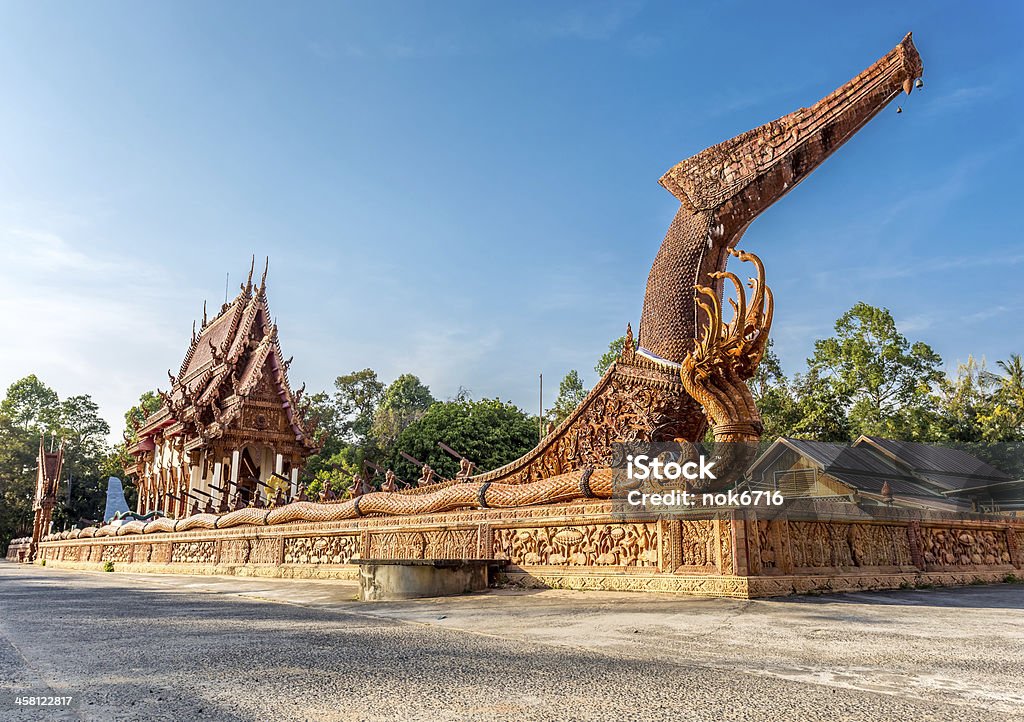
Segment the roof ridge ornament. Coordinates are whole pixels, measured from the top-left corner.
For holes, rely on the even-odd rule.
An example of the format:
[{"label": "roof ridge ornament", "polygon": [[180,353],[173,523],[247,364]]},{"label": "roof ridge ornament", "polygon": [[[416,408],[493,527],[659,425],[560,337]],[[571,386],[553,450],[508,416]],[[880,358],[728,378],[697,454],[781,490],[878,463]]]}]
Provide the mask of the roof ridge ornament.
[{"label": "roof ridge ornament", "polygon": [[242,285],[242,289],[245,293],[246,296],[250,295],[252,291],[252,280],[255,267],[255,254],[253,254],[252,257],[250,270],[248,276],[246,283]]},{"label": "roof ridge ornament", "polygon": [[266,261],[265,268],[262,274],[261,280],[257,295],[261,297],[265,297],[266,293],[266,281],[269,269],[269,256],[267,256]]}]

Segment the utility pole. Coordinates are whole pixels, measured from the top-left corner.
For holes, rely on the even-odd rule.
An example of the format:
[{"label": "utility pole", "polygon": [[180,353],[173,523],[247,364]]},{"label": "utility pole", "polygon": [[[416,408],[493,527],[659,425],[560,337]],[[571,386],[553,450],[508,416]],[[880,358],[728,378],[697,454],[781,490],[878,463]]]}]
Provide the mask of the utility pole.
[{"label": "utility pole", "polygon": [[544,417],[543,394],[543,373],[540,373],[539,378],[539,417],[538,421],[539,441],[543,439],[544,435]]}]

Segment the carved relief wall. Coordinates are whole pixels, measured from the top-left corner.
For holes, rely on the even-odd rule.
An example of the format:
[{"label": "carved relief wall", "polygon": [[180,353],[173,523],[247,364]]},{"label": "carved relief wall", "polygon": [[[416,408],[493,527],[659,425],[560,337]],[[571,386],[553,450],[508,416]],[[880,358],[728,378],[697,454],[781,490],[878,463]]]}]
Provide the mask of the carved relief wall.
[{"label": "carved relief wall", "polygon": [[43,542],[40,548],[45,560],[96,565],[112,560],[121,565],[142,565],[141,572],[157,569],[199,571],[195,566],[229,571],[234,567],[288,567],[287,576],[304,576],[303,566],[318,567],[309,575],[352,578],[356,558],[499,558],[508,560],[504,574],[522,584],[571,588],[683,592],[693,594],[745,597],[822,590],[892,588],[905,584],[964,584],[975,580],[999,581],[1022,564],[1016,544],[1024,529],[1020,523],[996,520],[946,523],[877,510],[875,521],[775,517],[766,519],[738,511],[707,518],[701,515],[655,520],[622,518],[611,502],[509,510],[462,510],[420,520],[373,517],[349,522],[290,527],[254,526],[250,537],[239,529],[168,533],[151,538],[134,536]]},{"label": "carved relief wall", "polygon": [[381,559],[468,559],[477,558],[477,530],[442,529],[437,530],[406,532],[399,531],[370,534],[366,558]]},{"label": "carved relief wall", "polygon": [[216,542],[210,541],[197,541],[195,542],[175,542],[172,549],[170,563],[213,564],[216,559]]},{"label": "carved relief wall", "polygon": [[1009,564],[1011,559],[1005,533],[986,530],[973,530],[939,527],[921,526],[923,556],[925,563],[937,567],[952,567],[970,565],[984,565]]},{"label": "carved relief wall", "polygon": [[353,535],[345,536],[287,538],[284,542],[284,554],[283,559],[285,564],[346,564],[360,555],[360,537]]},{"label": "carved relief wall", "polygon": [[656,523],[635,523],[574,526],[545,526],[529,528],[499,528],[494,530],[494,554],[496,558],[505,558],[518,565],[657,567],[659,560],[659,535]]}]

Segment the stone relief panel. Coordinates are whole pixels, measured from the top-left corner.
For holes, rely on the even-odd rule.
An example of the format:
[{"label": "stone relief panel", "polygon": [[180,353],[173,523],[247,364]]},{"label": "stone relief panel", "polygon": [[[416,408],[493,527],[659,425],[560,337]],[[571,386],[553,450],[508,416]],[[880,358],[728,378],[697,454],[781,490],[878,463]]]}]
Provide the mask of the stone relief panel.
[{"label": "stone relief panel", "polygon": [[887,566],[899,566],[904,567],[913,566],[913,559],[907,527],[888,525],[873,525],[851,524],[849,536],[854,563],[860,567]]},{"label": "stone relief panel", "polygon": [[[908,530],[905,526],[827,522],[788,521],[793,567],[802,568],[913,566],[913,558]],[[766,556],[762,549],[762,562]]]},{"label": "stone relief panel", "polygon": [[198,564],[203,563],[210,564],[214,563],[216,556],[216,542],[210,541],[196,541],[194,542],[177,542],[173,544],[170,560],[171,563],[189,563]]},{"label": "stone relief panel", "polygon": [[453,559],[477,557],[477,530],[435,530],[419,532],[390,532],[369,534],[368,558],[393,559]]},{"label": "stone relief panel", "polygon": [[248,563],[251,550],[251,545],[250,540],[244,539],[229,539],[220,541],[220,563],[231,565],[239,565]]},{"label": "stone relief panel", "polygon": [[121,562],[123,563],[130,562],[132,557],[132,547],[128,544],[119,544],[115,545],[104,545],[102,553],[102,561]]},{"label": "stone relief panel", "polygon": [[717,520],[716,523],[720,551],[719,560],[719,568],[722,574],[732,574],[734,571],[733,556],[733,543],[731,529],[731,523],[727,520]]},{"label": "stone relief panel", "polygon": [[975,530],[921,526],[923,556],[926,564],[937,566],[953,566],[1009,564],[1011,559],[1005,534],[999,531]]},{"label": "stone relief panel", "polygon": [[440,530],[425,533],[426,541],[425,558],[440,559],[471,559],[477,557],[477,539],[478,535],[476,530]]},{"label": "stone relief panel", "polygon": [[848,539],[850,525],[830,522],[794,522],[789,522],[790,541],[794,568],[850,567],[855,566],[851,549]]},{"label": "stone relief panel", "polygon": [[423,532],[384,532],[369,535],[368,557],[375,559],[423,559],[426,546],[426,542]]},{"label": "stone relief panel", "polygon": [[282,544],[280,539],[256,539],[251,541],[249,564],[276,564],[280,563],[281,547]]},{"label": "stone relief panel", "polygon": [[284,563],[295,564],[346,564],[360,555],[360,540],[358,536],[350,535],[347,536],[287,538],[284,543]]},{"label": "stone relief panel", "polygon": [[150,562],[155,563],[170,563],[172,554],[172,544],[168,542],[164,542],[160,543],[153,543],[150,556]]},{"label": "stone relief panel", "polygon": [[715,521],[711,519],[688,520],[681,520],[682,535],[681,539],[682,559],[682,571],[697,571],[712,572],[717,570],[717,554],[716,547],[718,540],[715,528]]},{"label": "stone relief panel", "polygon": [[659,555],[659,539],[657,523],[627,523],[577,526],[548,526],[532,528],[494,528],[494,555],[498,558],[506,558],[518,565],[596,566],[624,566],[657,567]]}]

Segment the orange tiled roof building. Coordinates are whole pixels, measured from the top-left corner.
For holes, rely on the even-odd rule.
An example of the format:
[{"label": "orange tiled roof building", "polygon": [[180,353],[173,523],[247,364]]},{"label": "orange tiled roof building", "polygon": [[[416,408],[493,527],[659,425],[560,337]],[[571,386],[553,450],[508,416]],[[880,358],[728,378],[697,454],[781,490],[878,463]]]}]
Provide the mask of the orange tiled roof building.
[{"label": "orange tiled roof building", "polygon": [[280,492],[285,496],[295,496],[301,466],[319,447],[299,407],[304,387],[293,393],[287,376],[291,359],[283,358],[276,325],[272,322],[266,295],[266,268],[258,287],[253,285],[253,268],[237,297],[224,305],[216,317],[208,321],[205,309],[201,330],[193,330],[191,342],[177,375],[169,371],[170,391],[160,391],[163,406],[135,429],[135,440],[128,450],[133,459],[124,471],[135,480],[139,493],[138,513],[161,511],[171,517],[182,517],[199,508],[211,506],[223,512],[233,500],[258,505]]}]

